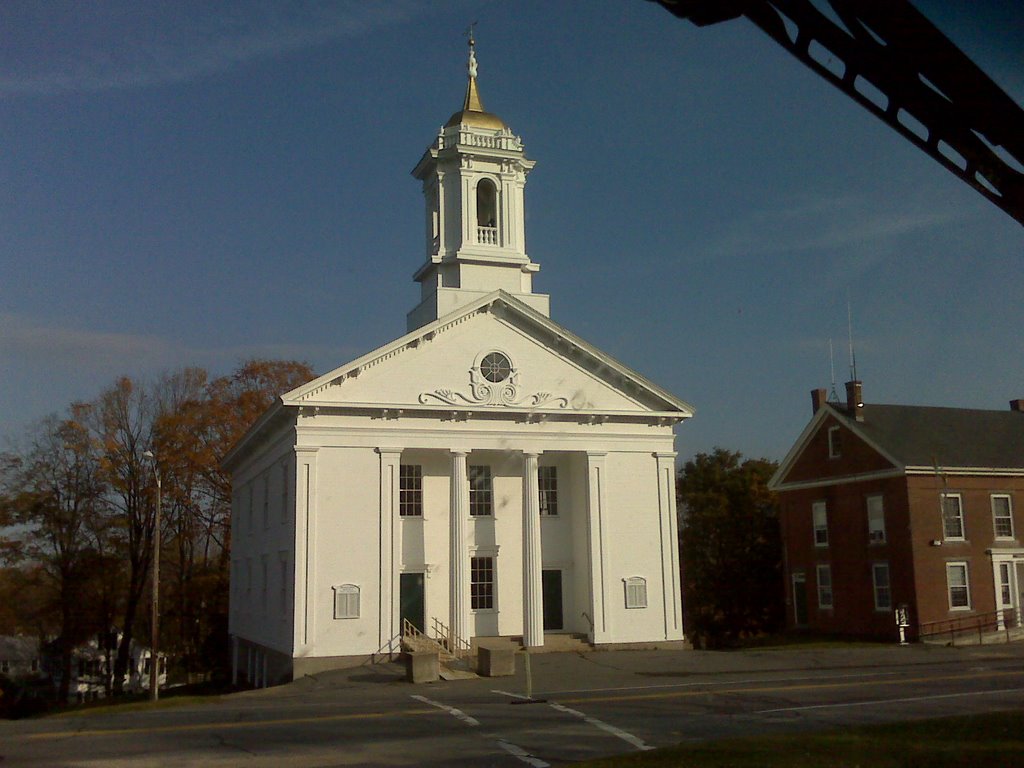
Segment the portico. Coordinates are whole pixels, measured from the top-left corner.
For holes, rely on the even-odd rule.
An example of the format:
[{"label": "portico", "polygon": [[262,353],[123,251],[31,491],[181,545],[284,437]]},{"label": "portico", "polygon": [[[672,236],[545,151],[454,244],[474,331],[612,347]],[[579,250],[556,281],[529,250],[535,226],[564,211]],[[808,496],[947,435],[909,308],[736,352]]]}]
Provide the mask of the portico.
[{"label": "portico", "polygon": [[[605,456],[584,451],[525,449],[398,449],[378,447],[380,462],[381,501],[379,512],[383,606],[378,639],[382,648],[400,636],[402,625],[401,573],[423,573],[423,614],[418,628],[427,632],[438,618],[461,640],[484,636],[521,636],[525,646],[543,646],[545,631],[582,634],[599,643],[603,629],[594,619],[604,619],[599,600],[595,608],[592,597],[607,592],[601,580],[601,465]],[[664,517],[665,538],[674,542],[674,505],[667,495],[658,517]],[[482,581],[472,567],[472,560],[485,559],[490,580]],[[671,610],[661,623],[672,630],[678,625],[677,613]],[[677,595],[666,594],[661,610],[676,604]],[[548,571],[547,610],[545,615],[544,573]],[[657,473],[657,457],[651,457],[651,475]],[[599,553],[592,565],[590,552]],[[594,474],[593,490],[587,479]]]}]

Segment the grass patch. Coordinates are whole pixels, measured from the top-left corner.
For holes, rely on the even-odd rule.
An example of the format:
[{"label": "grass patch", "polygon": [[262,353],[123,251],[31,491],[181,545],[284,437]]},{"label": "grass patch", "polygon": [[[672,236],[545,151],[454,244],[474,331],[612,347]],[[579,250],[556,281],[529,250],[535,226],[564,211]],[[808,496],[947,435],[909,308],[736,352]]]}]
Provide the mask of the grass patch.
[{"label": "grass patch", "polygon": [[583,768],[866,768],[974,768],[978,766],[1024,767],[1024,711],[1010,711],[873,726],[856,727],[819,733],[738,738],[702,743],[694,743],[578,764]]},{"label": "grass patch", "polygon": [[52,710],[41,715],[47,717],[90,716],[104,714],[166,709],[199,704],[209,704],[221,702],[221,696],[236,690],[229,685],[220,683],[202,683],[191,685],[174,687],[160,692],[160,697],[157,702],[150,702],[148,692],[135,693],[78,704]]}]

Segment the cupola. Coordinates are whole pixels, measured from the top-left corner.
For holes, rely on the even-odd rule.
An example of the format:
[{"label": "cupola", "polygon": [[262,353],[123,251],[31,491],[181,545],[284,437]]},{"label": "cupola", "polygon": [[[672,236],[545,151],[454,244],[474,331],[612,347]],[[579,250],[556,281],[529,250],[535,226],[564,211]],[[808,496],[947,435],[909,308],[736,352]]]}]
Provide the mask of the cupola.
[{"label": "cupola", "polygon": [[421,303],[406,317],[409,331],[452,312],[486,294],[501,288],[545,315],[549,315],[549,296],[533,293],[533,276],[540,268],[526,254],[524,192],[526,177],[535,164],[525,156],[522,141],[498,115],[485,111],[477,82],[478,67],[474,39],[470,34],[466,90],[462,108],[451,116],[411,173],[422,182],[425,204],[426,260],[413,276],[421,285]]}]

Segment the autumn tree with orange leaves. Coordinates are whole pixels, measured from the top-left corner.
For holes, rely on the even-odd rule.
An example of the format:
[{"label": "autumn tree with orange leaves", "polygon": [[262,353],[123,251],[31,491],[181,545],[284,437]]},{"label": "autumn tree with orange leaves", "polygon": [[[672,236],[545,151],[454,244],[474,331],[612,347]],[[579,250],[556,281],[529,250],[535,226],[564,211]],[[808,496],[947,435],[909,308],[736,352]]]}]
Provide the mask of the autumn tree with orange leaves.
[{"label": "autumn tree with orange leaves", "polygon": [[[293,361],[249,360],[229,375],[210,380],[202,368],[185,368],[146,385],[122,376],[90,403],[73,405],[64,418],[52,417],[34,428],[27,448],[0,455],[0,558],[5,566],[0,587],[32,582],[45,594],[44,605],[18,605],[0,614],[0,620],[20,632],[29,625],[60,640],[67,665],[74,646],[93,634],[105,644],[120,635],[114,666],[107,672],[114,693],[120,692],[127,675],[132,638],[149,641],[148,626],[136,626],[147,612],[155,516],[154,471],[162,478],[161,573],[161,646],[187,675],[209,675],[226,665],[231,493],[230,478],[220,467],[221,458],[280,395],[315,377],[309,365]],[[156,466],[144,457],[146,450],[155,454]]]}]

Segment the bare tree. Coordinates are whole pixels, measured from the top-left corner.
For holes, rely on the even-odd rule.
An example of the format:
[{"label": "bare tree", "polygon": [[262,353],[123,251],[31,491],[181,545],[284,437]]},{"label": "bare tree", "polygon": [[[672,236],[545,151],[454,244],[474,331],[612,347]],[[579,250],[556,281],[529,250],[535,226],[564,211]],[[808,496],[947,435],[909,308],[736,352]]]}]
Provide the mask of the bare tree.
[{"label": "bare tree", "polygon": [[27,451],[3,455],[0,477],[0,522],[9,525],[4,550],[8,562],[26,560],[37,567],[25,570],[25,575],[37,574],[46,604],[41,608],[57,618],[60,670],[59,701],[66,702],[68,698],[74,647],[96,630],[99,617],[93,609],[90,586],[95,574],[92,568],[95,553],[103,546],[104,529],[99,512],[104,489],[97,453],[85,425],[92,412],[88,405],[74,405],[66,418],[50,417],[38,426]]}]

